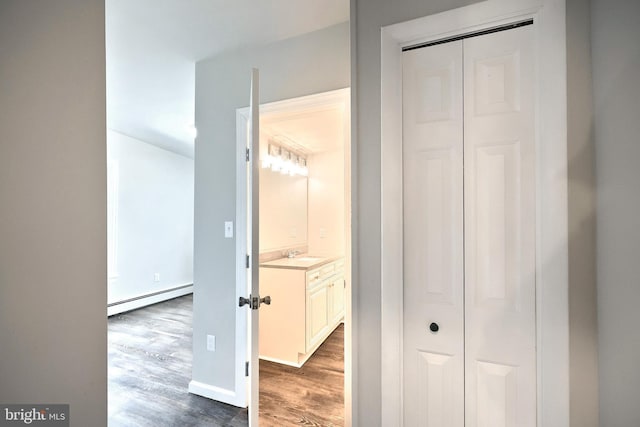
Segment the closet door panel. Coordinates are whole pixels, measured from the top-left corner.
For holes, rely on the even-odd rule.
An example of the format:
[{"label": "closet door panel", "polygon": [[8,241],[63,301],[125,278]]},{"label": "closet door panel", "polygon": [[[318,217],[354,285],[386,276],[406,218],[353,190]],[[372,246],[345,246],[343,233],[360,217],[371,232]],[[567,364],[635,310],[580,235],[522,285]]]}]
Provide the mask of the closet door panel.
[{"label": "closet door panel", "polygon": [[535,157],[532,25],[464,40],[464,99],[465,237],[465,281],[466,427],[536,427],[535,235]]},{"label": "closet door panel", "polygon": [[[462,41],[444,44],[403,53],[403,114],[404,286],[404,424],[408,426],[449,427],[464,427],[464,419],[463,225],[462,196],[463,125],[462,120]],[[437,325],[438,329],[435,333],[429,328],[432,323]]]}]

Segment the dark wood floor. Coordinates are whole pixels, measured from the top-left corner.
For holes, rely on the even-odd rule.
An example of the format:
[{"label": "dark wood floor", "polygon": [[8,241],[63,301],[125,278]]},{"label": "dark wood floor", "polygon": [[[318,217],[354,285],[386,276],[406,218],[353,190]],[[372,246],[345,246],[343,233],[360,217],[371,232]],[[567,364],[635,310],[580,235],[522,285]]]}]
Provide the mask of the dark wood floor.
[{"label": "dark wood floor", "polygon": [[305,364],[301,369],[261,360],[260,365],[260,427],[299,425],[310,426],[344,426],[344,327],[340,325]]},{"label": "dark wood floor", "polygon": [[[138,310],[114,316],[109,319],[109,427],[247,426],[247,411],[188,393],[187,389],[191,374],[192,352],[192,296],[188,295]],[[260,364],[260,426],[306,425],[311,426],[343,426],[343,329],[341,325],[325,342],[303,368],[298,369],[263,361]]]},{"label": "dark wood floor", "polygon": [[192,350],[192,294],[108,318],[108,399],[109,427],[242,426],[247,426],[247,411],[188,393],[188,384],[191,378]]}]

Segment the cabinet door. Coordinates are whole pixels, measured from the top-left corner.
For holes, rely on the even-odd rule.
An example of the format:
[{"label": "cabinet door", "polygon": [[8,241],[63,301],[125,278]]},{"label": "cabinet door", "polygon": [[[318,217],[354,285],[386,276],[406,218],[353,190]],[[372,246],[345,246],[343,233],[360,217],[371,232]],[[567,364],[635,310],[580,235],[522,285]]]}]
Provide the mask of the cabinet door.
[{"label": "cabinet door", "polygon": [[316,344],[323,339],[328,327],[328,290],[329,286],[326,282],[307,291],[307,299],[306,322],[307,331],[306,336],[306,351],[308,352]]},{"label": "cabinet door", "polygon": [[336,325],[341,319],[344,313],[344,280],[341,276],[332,282],[329,288],[329,319],[332,326]]}]

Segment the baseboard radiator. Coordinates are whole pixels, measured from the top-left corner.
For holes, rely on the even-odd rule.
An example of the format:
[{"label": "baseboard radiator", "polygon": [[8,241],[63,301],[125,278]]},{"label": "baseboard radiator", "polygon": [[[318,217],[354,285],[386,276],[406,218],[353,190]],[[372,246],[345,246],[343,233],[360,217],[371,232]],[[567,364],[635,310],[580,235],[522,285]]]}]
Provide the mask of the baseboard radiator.
[{"label": "baseboard radiator", "polygon": [[193,293],[193,284],[186,284],[138,296],[123,300],[110,303],[107,306],[107,315],[110,316],[161,302],[185,295]]}]

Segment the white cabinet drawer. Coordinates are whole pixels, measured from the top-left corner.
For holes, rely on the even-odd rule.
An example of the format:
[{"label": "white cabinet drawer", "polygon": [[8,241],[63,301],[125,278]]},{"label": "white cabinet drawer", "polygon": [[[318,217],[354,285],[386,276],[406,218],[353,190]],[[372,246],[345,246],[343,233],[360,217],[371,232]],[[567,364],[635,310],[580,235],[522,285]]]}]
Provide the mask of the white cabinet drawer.
[{"label": "white cabinet drawer", "polygon": [[325,279],[329,277],[334,273],[335,269],[335,264],[336,263],[332,262],[320,268],[320,274],[321,278]]},{"label": "white cabinet drawer", "polygon": [[307,285],[308,290],[313,287],[319,283],[324,281],[332,277],[337,274],[342,274],[344,270],[344,259],[342,258],[314,269],[310,270],[306,273]]},{"label": "white cabinet drawer", "polygon": [[306,285],[308,289],[312,288],[323,280],[321,277],[321,273],[320,269],[313,269],[315,270],[311,270],[306,273]]}]

